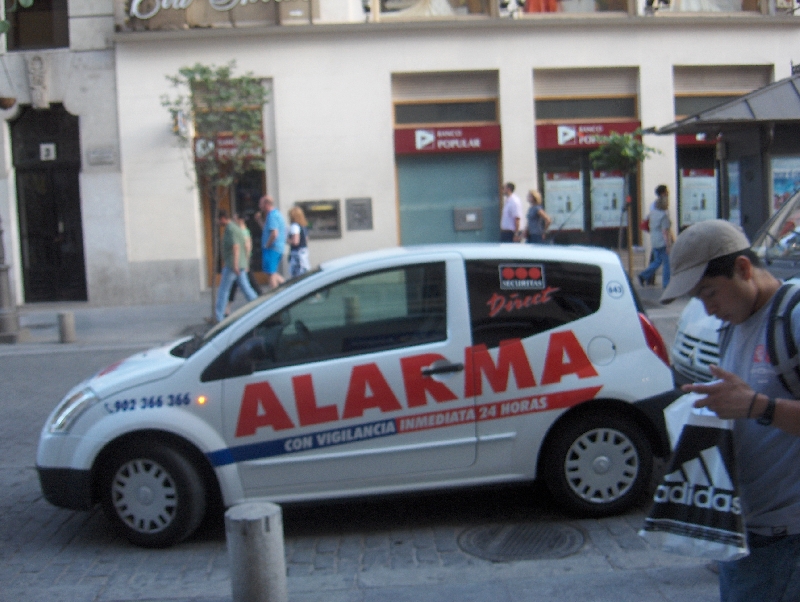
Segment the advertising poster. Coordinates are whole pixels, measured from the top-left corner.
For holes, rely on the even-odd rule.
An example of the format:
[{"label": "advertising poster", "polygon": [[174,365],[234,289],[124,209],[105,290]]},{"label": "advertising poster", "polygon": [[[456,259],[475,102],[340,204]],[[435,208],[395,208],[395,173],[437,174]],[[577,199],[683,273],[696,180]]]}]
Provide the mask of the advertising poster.
[{"label": "advertising poster", "polygon": [[800,157],[775,157],[771,159],[772,182],[773,194],[772,193],[773,203],[772,210],[773,212],[780,208],[794,193],[800,190]]},{"label": "advertising poster", "polygon": [[717,186],[716,169],[681,169],[680,174],[680,224],[681,228],[703,221],[716,218],[718,214],[717,207]]},{"label": "advertising poster", "polygon": [[583,188],[581,172],[550,172],[544,174],[544,203],[545,209],[552,219],[551,232],[557,231],[584,230],[584,209]]},{"label": "advertising poster", "polygon": [[624,225],[622,222],[624,205],[624,173],[615,171],[592,171],[591,176],[591,201],[592,229],[611,228],[618,228]]},{"label": "advertising poster", "polygon": [[739,179],[739,161],[730,161],[727,166],[728,178],[729,210],[729,214],[728,221],[738,226],[741,222],[740,192]]}]

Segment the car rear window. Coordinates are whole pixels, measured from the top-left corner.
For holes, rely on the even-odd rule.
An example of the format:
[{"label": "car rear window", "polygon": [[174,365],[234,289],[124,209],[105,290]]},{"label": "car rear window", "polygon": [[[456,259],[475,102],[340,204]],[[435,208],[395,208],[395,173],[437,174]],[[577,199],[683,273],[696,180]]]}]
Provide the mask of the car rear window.
[{"label": "car rear window", "polygon": [[473,344],[483,344],[490,348],[497,347],[502,340],[521,339],[562,326],[596,312],[600,307],[602,287],[602,272],[599,266],[579,263],[506,260],[475,260],[466,263]]}]

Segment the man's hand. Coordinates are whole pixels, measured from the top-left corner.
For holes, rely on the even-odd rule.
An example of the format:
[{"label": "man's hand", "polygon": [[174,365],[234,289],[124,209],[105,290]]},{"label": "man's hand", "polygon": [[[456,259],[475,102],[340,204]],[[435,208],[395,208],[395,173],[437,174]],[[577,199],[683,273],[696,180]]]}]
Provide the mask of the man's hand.
[{"label": "man's hand", "polygon": [[753,389],[744,381],[734,374],[712,365],[709,370],[717,380],[703,384],[690,384],[682,386],[681,390],[685,392],[693,392],[706,395],[706,397],[698,400],[693,405],[698,408],[707,407],[723,419],[747,418],[754,395]]}]

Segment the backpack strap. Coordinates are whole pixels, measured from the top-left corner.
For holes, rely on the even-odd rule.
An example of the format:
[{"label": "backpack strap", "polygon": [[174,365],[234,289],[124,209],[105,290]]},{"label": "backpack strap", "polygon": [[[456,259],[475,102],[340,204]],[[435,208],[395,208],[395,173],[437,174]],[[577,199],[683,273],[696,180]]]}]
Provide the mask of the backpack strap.
[{"label": "backpack strap", "polygon": [[733,331],[729,322],[724,322],[717,331],[719,343],[718,348],[718,356],[720,359],[723,357],[726,350],[730,342]]},{"label": "backpack strap", "polygon": [[800,301],[800,285],[794,284],[783,284],[776,294],[771,306],[768,320],[767,333],[767,350],[770,361],[777,371],[779,379],[784,386],[796,398],[800,398],[800,359],[796,342],[794,338],[791,320],[792,311]]}]

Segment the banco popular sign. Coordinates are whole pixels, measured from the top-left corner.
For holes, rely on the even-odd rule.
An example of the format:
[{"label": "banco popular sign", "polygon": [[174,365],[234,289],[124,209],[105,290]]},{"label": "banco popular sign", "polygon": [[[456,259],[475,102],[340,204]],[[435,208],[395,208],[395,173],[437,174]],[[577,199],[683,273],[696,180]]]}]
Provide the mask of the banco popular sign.
[{"label": "banco popular sign", "polygon": [[495,151],[500,150],[500,125],[491,125],[489,126],[476,126],[429,128],[396,129],[394,134],[395,144],[395,153],[399,155],[408,154],[443,153],[487,151]]}]

